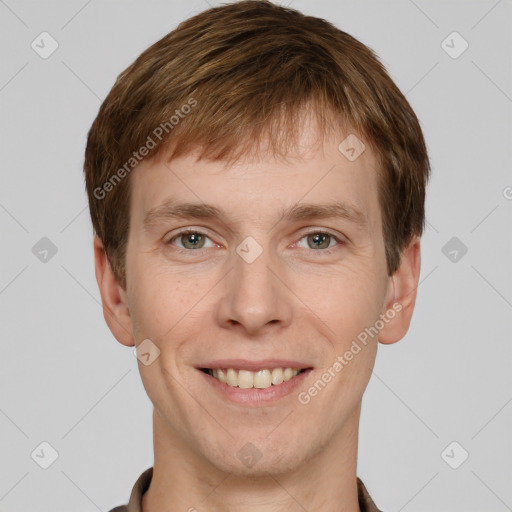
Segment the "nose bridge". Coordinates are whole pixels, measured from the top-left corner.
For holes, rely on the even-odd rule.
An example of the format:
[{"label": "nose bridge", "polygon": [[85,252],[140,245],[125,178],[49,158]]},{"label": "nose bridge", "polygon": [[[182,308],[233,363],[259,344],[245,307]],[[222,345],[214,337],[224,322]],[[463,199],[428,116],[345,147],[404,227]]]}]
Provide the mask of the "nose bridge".
[{"label": "nose bridge", "polygon": [[273,288],[273,284],[270,279],[272,262],[272,256],[268,247],[265,248],[253,239],[247,241],[247,239],[239,245],[236,250],[237,255],[233,258],[234,270],[234,276],[238,283],[240,289],[246,288],[246,292],[270,292],[270,288]]},{"label": "nose bridge", "polygon": [[283,288],[275,274],[279,265],[268,246],[261,244],[251,237],[247,237],[236,249],[236,253],[233,253],[233,270],[227,276],[228,280],[219,314],[222,316],[218,319],[224,324],[241,324],[249,333],[254,333],[271,322],[288,322],[290,313]]}]

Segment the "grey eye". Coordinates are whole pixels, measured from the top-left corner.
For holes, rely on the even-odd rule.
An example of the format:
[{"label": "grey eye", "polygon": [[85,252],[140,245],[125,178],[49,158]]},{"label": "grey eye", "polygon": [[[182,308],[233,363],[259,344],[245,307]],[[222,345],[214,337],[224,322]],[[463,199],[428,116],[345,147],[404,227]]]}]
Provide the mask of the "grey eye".
[{"label": "grey eye", "polygon": [[203,247],[205,242],[205,236],[200,233],[194,232],[185,233],[180,235],[179,238],[184,248],[191,249],[199,249]]},{"label": "grey eye", "polygon": [[[327,249],[331,247],[336,243],[340,244],[342,243],[338,238],[331,234],[326,232],[317,231],[309,233],[303,236],[297,245],[303,248],[307,248],[316,250],[321,249]],[[302,240],[306,239],[307,246],[304,246]]]}]

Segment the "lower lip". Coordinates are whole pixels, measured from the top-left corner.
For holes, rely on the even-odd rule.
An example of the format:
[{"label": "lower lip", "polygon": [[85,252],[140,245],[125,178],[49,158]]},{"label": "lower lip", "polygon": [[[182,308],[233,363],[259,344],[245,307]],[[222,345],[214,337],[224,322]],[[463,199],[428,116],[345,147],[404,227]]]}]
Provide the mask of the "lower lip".
[{"label": "lower lip", "polygon": [[236,403],[251,406],[257,406],[263,404],[269,404],[289,395],[301,385],[312,370],[310,368],[290,379],[278,385],[272,385],[266,389],[252,388],[246,389],[230,386],[222,382],[208,374],[200,370],[199,371],[210,385],[224,397]]}]

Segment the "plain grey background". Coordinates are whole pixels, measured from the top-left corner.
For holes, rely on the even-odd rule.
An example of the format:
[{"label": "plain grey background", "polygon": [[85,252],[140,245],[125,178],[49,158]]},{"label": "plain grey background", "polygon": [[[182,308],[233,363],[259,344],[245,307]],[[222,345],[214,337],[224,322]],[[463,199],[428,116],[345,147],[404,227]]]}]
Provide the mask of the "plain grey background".
[{"label": "plain grey background", "polygon": [[[500,512],[512,509],[512,351],[510,342],[512,297],[512,85],[512,2],[508,0],[285,1],[293,8],[327,19],[374,49],[417,113],[425,133],[433,170],[427,201],[427,228],[423,238],[421,282],[412,326],[405,339],[392,346],[380,346],[375,370],[362,405],[358,472],[379,507],[387,512]],[[104,511],[127,501],[133,485],[142,471],[153,464],[151,404],[142,386],[133,350],[117,343],[104,321],[93,266],[92,235],[82,171],[86,135],[100,105],[118,75],[146,48],[188,17],[209,7],[206,0],[167,1],[103,0],[41,1],[0,0],[0,130],[1,152],[0,224],[1,228],[0,275],[1,353],[0,362],[0,511]],[[45,470],[40,465],[51,461],[52,449],[59,457]],[[45,59],[40,53],[51,50],[54,39],[59,47]]]}]

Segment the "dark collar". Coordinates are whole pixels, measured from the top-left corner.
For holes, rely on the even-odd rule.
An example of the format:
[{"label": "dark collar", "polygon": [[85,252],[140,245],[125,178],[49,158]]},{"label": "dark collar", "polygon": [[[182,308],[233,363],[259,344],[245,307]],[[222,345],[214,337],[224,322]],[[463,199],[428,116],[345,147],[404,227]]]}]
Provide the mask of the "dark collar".
[{"label": "dark collar", "polygon": [[[153,472],[153,467],[150,467],[142,473],[136,482],[132,490],[128,504],[113,509],[109,512],[142,512],[142,496],[147,489],[149,488]],[[361,512],[380,512],[379,510],[370,496],[365,486],[361,480],[357,478],[358,495],[359,505]]]}]

